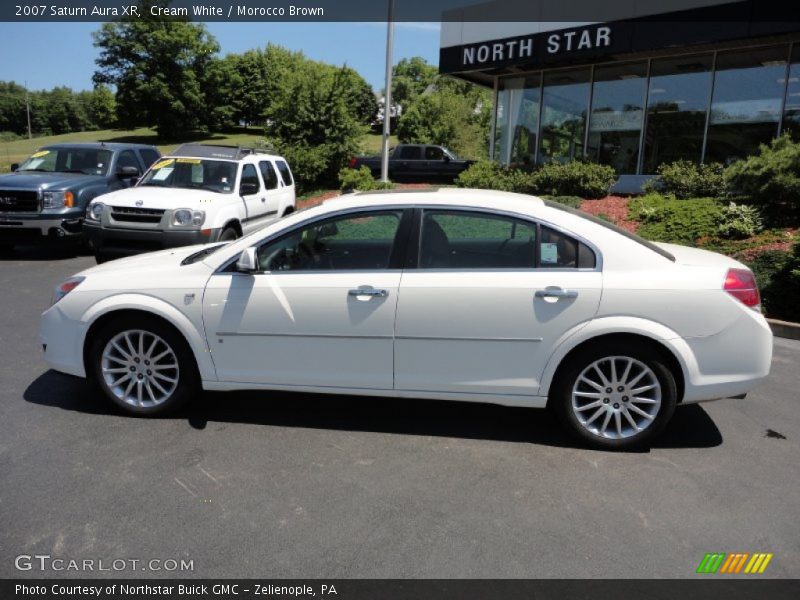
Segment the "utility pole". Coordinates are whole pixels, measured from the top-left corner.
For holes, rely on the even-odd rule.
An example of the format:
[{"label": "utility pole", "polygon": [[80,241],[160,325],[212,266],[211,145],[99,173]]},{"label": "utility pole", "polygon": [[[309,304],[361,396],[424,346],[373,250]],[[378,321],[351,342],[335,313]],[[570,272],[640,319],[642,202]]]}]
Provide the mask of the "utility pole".
[{"label": "utility pole", "polygon": [[30,112],[30,108],[29,95],[27,85],[27,81],[24,82],[26,93],[26,107],[27,117],[28,135],[29,139],[32,139],[31,125]]},{"label": "utility pole", "polygon": [[388,0],[387,44],[386,49],[386,61],[383,124],[382,146],[381,155],[381,181],[388,182],[389,180],[388,172],[389,168],[389,144],[391,132],[392,77],[393,63],[392,55],[393,51],[394,23],[394,4],[395,0]]}]

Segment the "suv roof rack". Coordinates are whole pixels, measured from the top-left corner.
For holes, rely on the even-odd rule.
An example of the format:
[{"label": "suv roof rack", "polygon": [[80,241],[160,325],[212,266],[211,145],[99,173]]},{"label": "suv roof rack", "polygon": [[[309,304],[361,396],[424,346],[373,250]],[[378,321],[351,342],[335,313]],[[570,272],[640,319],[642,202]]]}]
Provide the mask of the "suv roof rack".
[{"label": "suv roof rack", "polygon": [[237,160],[252,154],[269,154],[268,149],[238,146],[188,143],[184,143],[169,154],[175,156],[187,156],[205,158],[217,158],[233,160]]}]

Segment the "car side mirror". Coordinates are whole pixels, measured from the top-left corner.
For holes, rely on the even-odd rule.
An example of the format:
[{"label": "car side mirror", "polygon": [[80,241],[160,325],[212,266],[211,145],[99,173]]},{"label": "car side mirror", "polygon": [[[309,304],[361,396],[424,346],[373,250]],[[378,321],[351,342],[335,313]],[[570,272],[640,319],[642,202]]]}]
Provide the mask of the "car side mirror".
[{"label": "car side mirror", "polygon": [[127,179],[137,177],[141,174],[138,168],[131,166],[125,166],[121,167],[117,170],[117,177],[121,179]]},{"label": "car side mirror", "polygon": [[255,247],[249,247],[242,252],[236,264],[236,268],[238,272],[251,274],[256,272],[258,268],[256,249]]},{"label": "car side mirror", "polygon": [[250,182],[242,182],[240,185],[239,192],[241,196],[244,196],[256,194],[258,192],[259,188],[258,184]]},{"label": "car side mirror", "polygon": [[11,173],[12,172],[14,172],[18,170],[19,166],[19,164],[17,163],[12,163],[10,166]]}]

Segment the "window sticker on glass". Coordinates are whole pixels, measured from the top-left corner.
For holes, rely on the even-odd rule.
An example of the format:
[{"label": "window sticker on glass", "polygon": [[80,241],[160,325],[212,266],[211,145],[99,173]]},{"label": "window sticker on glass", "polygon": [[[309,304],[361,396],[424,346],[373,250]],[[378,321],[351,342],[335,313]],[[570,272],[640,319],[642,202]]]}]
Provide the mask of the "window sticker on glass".
[{"label": "window sticker on glass", "polygon": [[200,164],[201,160],[199,159],[183,158],[178,158],[177,161],[178,163],[191,164]]},{"label": "window sticker on glass", "polygon": [[33,159],[26,165],[25,166],[26,170],[33,170],[37,169],[44,163],[44,159],[38,158],[34,159]]},{"label": "window sticker on glass", "polygon": [[558,261],[558,251],[556,243],[541,243],[540,248],[540,260],[542,264],[556,264]]},{"label": "window sticker on glass", "polygon": [[163,181],[167,179],[172,173],[175,167],[169,167],[167,168],[161,168],[153,174],[152,179],[158,181]]},{"label": "window sticker on glass", "polygon": [[43,150],[35,153],[31,155],[31,158],[39,158],[47,155],[51,151],[47,150]]}]

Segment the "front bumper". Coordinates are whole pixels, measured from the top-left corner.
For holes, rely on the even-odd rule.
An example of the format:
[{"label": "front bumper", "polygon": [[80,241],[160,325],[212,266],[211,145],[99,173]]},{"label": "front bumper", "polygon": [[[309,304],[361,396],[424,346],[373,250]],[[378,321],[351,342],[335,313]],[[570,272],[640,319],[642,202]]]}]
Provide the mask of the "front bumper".
[{"label": "front bumper", "polygon": [[61,310],[60,305],[56,304],[48,309],[41,315],[40,326],[40,340],[44,353],[44,358],[49,367],[59,372],[82,377],[86,376],[83,360],[82,342],[87,328],[85,324],[69,317]]},{"label": "front bumper", "polygon": [[116,227],[105,227],[87,220],[83,225],[84,233],[95,249],[121,254],[131,254],[191,245],[216,242],[220,234],[221,229],[189,230],[139,229]]},{"label": "front bumper", "polygon": [[18,214],[0,213],[0,243],[21,243],[27,241],[36,242],[45,237],[58,239],[63,238],[72,238],[80,236],[82,232],[83,216],[83,209],[75,211],[56,213]]}]

